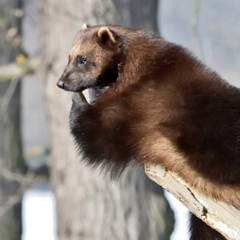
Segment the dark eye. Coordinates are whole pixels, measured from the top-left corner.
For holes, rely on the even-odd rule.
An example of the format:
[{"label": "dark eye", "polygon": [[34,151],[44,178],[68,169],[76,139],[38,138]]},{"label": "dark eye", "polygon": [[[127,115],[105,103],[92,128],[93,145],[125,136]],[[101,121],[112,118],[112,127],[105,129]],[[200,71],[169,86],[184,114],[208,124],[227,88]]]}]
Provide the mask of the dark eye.
[{"label": "dark eye", "polygon": [[77,59],[77,63],[83,65],[87,63],[87,58],[86,57],[78,56]]}]

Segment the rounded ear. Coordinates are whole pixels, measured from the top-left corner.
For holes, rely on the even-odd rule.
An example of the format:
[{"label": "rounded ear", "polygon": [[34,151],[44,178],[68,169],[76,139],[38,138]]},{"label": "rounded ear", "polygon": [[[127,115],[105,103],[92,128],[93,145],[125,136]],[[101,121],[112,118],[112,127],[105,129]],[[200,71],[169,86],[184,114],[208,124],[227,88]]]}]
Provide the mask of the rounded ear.
[{"label": "rounded ear", "polygon": [[84,23],[81,28],[81,30],[84,30],[88,28],[90,26],[88,24]]},{"label": "rounded ear", "polygon": [[101,27],[98,32],[97,36],[100,42],[104,45],[108,45],[112,46],[116,44],[116,40],[114,36],[114,33],[112,32],[111,31],[108,27]]}]

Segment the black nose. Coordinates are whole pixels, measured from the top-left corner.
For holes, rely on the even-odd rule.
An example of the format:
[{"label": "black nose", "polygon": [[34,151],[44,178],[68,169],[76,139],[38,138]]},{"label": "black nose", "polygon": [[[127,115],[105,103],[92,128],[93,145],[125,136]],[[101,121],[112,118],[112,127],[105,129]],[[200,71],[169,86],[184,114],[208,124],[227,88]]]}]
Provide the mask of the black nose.
[{"label": "black nose", "polygon": [[62,81],[58,81],[57,84],[58,87],[62,89],[64,89],[64,83]]}]

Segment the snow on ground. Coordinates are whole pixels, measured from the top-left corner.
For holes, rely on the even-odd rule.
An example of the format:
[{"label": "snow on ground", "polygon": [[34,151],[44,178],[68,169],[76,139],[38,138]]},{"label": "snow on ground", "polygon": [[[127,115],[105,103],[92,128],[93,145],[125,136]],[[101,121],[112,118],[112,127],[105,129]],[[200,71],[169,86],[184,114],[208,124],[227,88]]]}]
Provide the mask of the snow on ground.
[{"label": "snow on ground", "polygon": [[55,200],[52,191],[49,189],[39,190],[39,188],[32,188],[25,192],[23,199],[23,231],[22,240],[57,240],[56,231],[57,226],[56,221]]}]

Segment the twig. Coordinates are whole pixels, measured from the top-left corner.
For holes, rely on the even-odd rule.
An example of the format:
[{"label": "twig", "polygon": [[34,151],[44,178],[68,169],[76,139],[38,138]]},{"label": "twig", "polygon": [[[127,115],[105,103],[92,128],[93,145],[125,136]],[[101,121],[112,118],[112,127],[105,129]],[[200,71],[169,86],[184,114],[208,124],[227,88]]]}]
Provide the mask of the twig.
[{"label": "twig", "polygon": [[[34,177],[34,181],[39,181],[46,180],[46,177],[40,176],[38,176],[38,174],[31,170],[28,170],[27,173],[21,174],[23,173],[20,173],[14,172],[3,166],[3,164],[1,164],[0,167],[0,175],[9,181],[15,181],[21,183],[27,181],[27,182],[31,182],[33,179]],[[1,163],[6,162],[6,160],[1,158],[0,157],[0,161]]]},{"label": "twig", "polygon": [[4,213],[5,213],[21,200],[22,196],[23,195],[13,195],[9,197],[6,202],[1,205],[0,206],[0,216],[4,215]]},{"label": "twig", "polygon": [[8,108],[9,104],[16,89],[17,85],[19,81],[19,79],[18,79],[14,81],[11,81],[3,97],[2,98],[0,105],[0,120],[4,120],[4,116],[8,116],[5,113]]},{"label": "twig", "polygon": [[40,66],[41,60],[39,56],[38,56],[27,59],[23,64],[12,63],[8,65],[2,66],[0,68],[0,83],[3,82],[11,80],[11,81],[7,89],[5,94],[2,99],[0,105],[0,120],[3,120],[4,116],[7,116],[4,114],[7,109],[19,81],[19,79],[28,74],[34,73],[34,72],[38,70]]},{"label": "twig", "polygon": [[0,216],[1,216],[10,209],[10,208],[21,200],[23,193],[30,185],[33,181],[34,177],[34,174],[30,173],[27,173],[24,178],[22,175],[20,178],[20,174],[14,173],[11,172],[6,169],[3,170],[5,171],[1,171],[1,173],[4,172],[8,179],[9,181],[11,178],[11,182],[13,180],[19,182],[20,185],[15,193],[7,198],[0,206]]},{"label": "twig", "polygon": [[2,168],[0,172],[0,175],[9,181],[14,181],[19,183],[19,186],[15,193],[7,198],[0,206],[0,217],[14,205],[20,201],[22,197],[24,191],[31,186],[35,182],[43,181],[47,179],[46,178],[37,176],[34,172],[30,171],[28,171],[25,175],[18,173],[16,173],[12,172],[5,168]]},{"label": "twig", "polygon": [[31,58],[30,58],[23,64],[12,63],[7,65],[3,66],[0,67],[0,83],[6,81],[11,80],[15,80],[27,75],[27,74],[31,74],[35,72],[39,69],[41,63],[41,59],[40,56],[36,56]]}]

